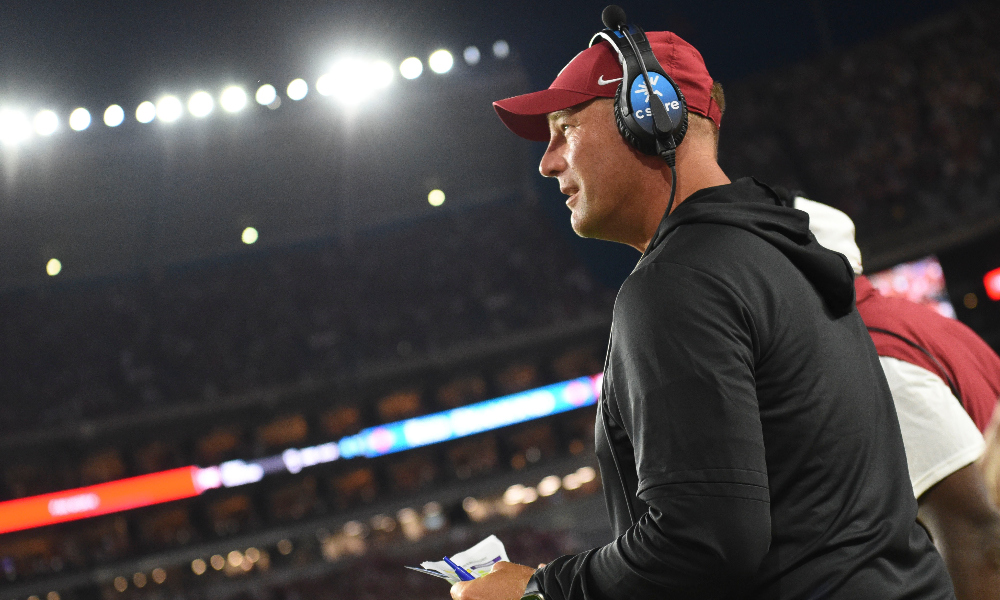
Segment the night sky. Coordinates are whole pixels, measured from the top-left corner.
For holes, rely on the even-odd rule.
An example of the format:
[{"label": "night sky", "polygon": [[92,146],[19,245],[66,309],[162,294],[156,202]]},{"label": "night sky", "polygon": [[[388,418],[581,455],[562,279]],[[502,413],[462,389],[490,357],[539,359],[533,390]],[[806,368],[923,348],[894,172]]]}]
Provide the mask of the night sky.
[{"label": "night sky", "polygon": [[[103,105],[153,97],[168,91],[182,91],[232,82],[251,85],[258,80],[286,81],[294,77],[318,75],[337,53],[347,50],[395,61],[410,55],[423,56],[441,46],[457,51],[473,43],[485,51],[495,39],[506,39],[526,66],[535,85],[544,87],[600,26],[601,1],[518,0],[493,3],[482,2],[371,0],[345,2],[306,0],[268,2],[251,0],[104,1],[86,0],[6,0],[0,4],[0,105],[13,103],[29,106]],[[634,1],[622,4],[630,18],[648,30],[670,28],[700,48],[714,77],[724,82],[852,44],[955,7],[956,1],[902,0],[872,1],[788,0],[777,2],[718,1],[697,3]]]}]

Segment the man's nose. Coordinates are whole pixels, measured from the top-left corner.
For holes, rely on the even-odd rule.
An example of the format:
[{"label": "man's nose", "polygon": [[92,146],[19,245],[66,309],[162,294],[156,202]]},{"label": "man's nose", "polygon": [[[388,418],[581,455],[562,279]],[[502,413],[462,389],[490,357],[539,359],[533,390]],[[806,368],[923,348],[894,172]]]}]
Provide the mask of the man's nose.
[{"label": "man's nose", "polygon": [[556,177],[565,170],[567,165],[562,153],[562,145],[558,144],[551,140],[539,164],[539,171],[542,176],[547,177]]}]

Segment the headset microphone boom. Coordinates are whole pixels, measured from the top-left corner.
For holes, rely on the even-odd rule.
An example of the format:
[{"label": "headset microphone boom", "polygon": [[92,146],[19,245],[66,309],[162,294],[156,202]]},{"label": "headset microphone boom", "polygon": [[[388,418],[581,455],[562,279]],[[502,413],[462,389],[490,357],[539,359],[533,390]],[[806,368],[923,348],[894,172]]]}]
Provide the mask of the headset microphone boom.
[{"label": "headset microphone boom", "polygon": [[[670,168],[672,177],[670,197],[666,213],[670,213],[674,202],[677,178],[675,166],[676,148],[685,135],[688,121],[687,107],[680,89],[659,63],[643,30],[635,25],[628,25],[624,10],[616,5],[609,5],[602,12],[602,21],[607,28],[592,37],[590,45],[606,40],[616,52],[623,71],[623,77],[616,94],[614,111],[618,129],[625,140],[645,154],[660,156]],[[676,115],[672,119],[670,111]]]}]

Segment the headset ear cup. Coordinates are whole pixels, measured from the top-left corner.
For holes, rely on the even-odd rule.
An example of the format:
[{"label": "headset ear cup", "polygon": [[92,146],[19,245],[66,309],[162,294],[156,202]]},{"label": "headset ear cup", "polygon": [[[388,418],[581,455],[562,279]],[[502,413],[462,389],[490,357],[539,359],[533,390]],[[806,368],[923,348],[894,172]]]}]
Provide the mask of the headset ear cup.
[{"label": "headset ear cup", "polygon": [[651,143],[644,142],[629,128],[620,105],[621,91],[621,84],[619,84],[614,100],[614,112],[616,124],[620,133],[625,140],[632,146],[645,154],[652,155],[656,155],[655,142]]},{"label": "headset ear cup", "polygon": [[681,113],[681,122],[675,130],[673,134],[676,145],[679,145],[685,137],[688,126],[688,111],[685,98],[679,86],[674,83],[673,80],[668,78],[671,83],[672,84],[682,108]]}]

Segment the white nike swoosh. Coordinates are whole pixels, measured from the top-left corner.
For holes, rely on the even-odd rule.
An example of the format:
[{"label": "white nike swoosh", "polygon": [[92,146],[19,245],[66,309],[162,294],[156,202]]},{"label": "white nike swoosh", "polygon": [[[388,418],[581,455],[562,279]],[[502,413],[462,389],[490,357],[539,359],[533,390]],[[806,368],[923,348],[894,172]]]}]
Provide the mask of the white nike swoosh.
[{"label": "white nike swoosh", "polygon": [[621,81],[622,79],[621,77],[614,79],[605,80],[602,75],[600,75],[598,80],[598,84],[603,86]]}]

